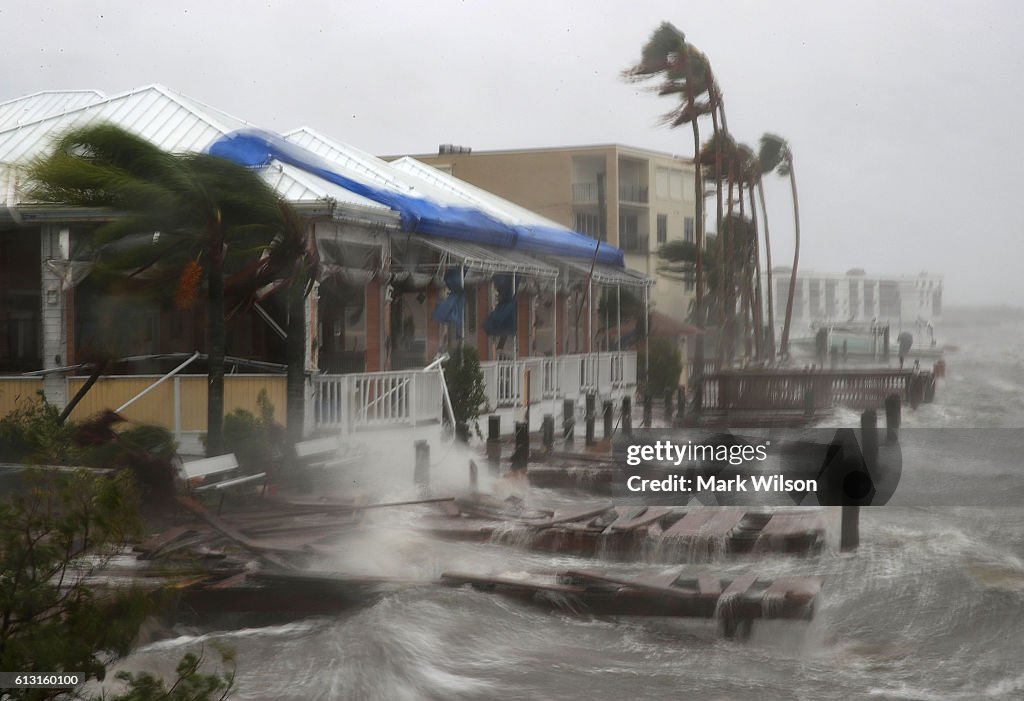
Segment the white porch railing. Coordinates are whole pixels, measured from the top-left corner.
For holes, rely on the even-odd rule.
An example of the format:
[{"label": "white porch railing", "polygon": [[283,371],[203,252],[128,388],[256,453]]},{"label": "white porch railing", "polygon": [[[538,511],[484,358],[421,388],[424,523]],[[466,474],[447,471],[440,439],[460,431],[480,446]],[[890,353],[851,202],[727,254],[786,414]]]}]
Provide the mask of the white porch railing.
[{"label": "white porch railing", "polygon": [[[437,372],[406,371],[317,376],[314,405],[317,428],[339,428],[344,433],[377,427],[396,426],[412,426],[441,421],[443,414],[443,396]],[[530,371],[530,403],[560,397],[575,398],[592,391],[604,397],[622,396],[636,387],[637,379],[637,358],[635,352],[615,352],[482,362],[481,366],[488,404],[493,409],[523,405],[526,370]]]},{"label": "white porch railing", "polygon": [[340,428],[344,433],[367,428],[402,425],[413,426],[425,423],[441,421],[443,398],[439,377],[436,372],[407,371],[317,376],[314,401],[316,426]]},{"label": "white porch railing", "polygon": [[637,385],[637,360],[635,351],[568,355],[555,358],[530,358],[516,361],[506,360],[485,362],[481,363],[488,401],[492,408],[522,405],[526,370],[531,370],[531,402],[559,397],[575,397],[592,391],[602,395],[621,394]]}]

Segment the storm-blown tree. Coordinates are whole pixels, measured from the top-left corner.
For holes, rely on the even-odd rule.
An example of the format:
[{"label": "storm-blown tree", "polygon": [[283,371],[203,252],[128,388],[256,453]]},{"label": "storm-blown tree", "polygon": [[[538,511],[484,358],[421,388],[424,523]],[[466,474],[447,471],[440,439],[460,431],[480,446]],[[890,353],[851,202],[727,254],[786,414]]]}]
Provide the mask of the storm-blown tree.
[{"label": "storm-blown tree", "polygon": [[75,206],[106,208],[117,214],[95,231],[92,239],[97,249],[97,270],[125,274],[133,279],[148,278],[156,285],[176,290],[176,304],[188,307],[205,281],[208,369],[209,379],[207,453],[213,456],[221,451],[224,404],[225,308],[225,272],[231,259],[250,259],[263,250],[283,227],[278,197],[256,173],[219,157],[201,153],[171,154],[135,135],[111,124],[98,124],[76,129],[61,138],[50,156],[36,160],[31,167],[36,199]]},{"label": "storm-blown tree", "polygon": [[[713,101],[710,96],[710,65],[706,56],[685,40],[685,34],[670,23],[662,22],[641,49],[641,61],[623,72],[623,77],[630,82],[642,82],[654,79],[661,81],[653,88],[660,96],[675,95],[680,96],[680,105],[662,116],[662,122],[673,128],[687,124],[691,126],[693,137],[694,159],[698,156],[701,144],[699,118],[713,112]],[[705,249],[704,216],[703,212],[704,186],[700,167],[695,167],[695,253],[694,270],[696,317],[699,324],[704,325],[705,286],[703,256]],[[696,350],[696,367],[703,368],[703,336],[699,336]]]},{"label": "storm-blown tree", "polygon": [[794,256],[790,279],[785,316],[779,350],[782,355],[788,354],[788,343],[791,324],[799,258],[800,240],[800,222],[797,190],[792,152],[789,145],[783,138],[767,132],[761,138],[758,158],[764,173],[776,172],[781,176],[789,176],[793,204],[795,232]]}]

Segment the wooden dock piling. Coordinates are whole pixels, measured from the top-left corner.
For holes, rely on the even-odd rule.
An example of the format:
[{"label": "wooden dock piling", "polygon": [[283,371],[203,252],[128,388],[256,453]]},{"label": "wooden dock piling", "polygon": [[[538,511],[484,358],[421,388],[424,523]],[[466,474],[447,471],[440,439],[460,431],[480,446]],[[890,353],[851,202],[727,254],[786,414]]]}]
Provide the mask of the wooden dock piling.
[{"label": "wooden dock piling", "polygon": [[614,419],[614,404],[610,399],[603,402],[603,437],[606,439],[611,439],[613,431]]},{"label": "wooden dock piling", "polygon": [[427,440],[417,440],[414,445],[415,449],[414,483],[419,487],[421,492],[425,493],[429,490],[430,482],[430,447]]},{"label": "wooden dock piling", "polygon": [[632,436],[632,404],[630,396],[623,396],[622,401],[621,416],[622,432],[625,436],[630,437]]},{"label": "wooden dock piling", "polygon": [[516,422],[514,434],[515,438],[515,446],[511,460],[511,468],[513,471],[526,470],[529,457],[529,426],[524,422]]},{"label": "wooden dock piling", "polygon": [[575,401],[571,399],[563,399],[563,438],[566,446],[570,446],[574,441],[575,413]]},{"label": "wooden dock piling", "polygon": [[886,422],[887,434],[886,442],[890,444],[898,442],[899,438],[899,432],[901,421],[901,402],[900,397],[896,394],[891,394],[886,398],[885,403]]},{"label": "wooden dock piling", "polygon": [[595,444],[596,396],[593,392],[588,392],[586,396],[585,435],[585,443],[588,447]]}]

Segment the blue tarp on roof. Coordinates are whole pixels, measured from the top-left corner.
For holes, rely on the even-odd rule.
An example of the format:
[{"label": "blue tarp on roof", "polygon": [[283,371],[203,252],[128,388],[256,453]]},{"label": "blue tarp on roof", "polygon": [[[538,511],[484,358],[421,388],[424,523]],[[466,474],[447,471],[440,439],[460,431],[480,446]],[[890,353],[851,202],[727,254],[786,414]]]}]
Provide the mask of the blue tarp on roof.
[{"label": "blue tarp on roof", "polygon": [[[595,252],[595,240],[572,230],[554,227],[514,225],[502,221],[474,207],[447,205],[424,198],[365,183],[337,172],[336,166],[306,149],[291,143],[278,135],[264,130],[250,128],[236,131],[219,138],[208,149],[209,153],[248,167],[265,167],[273,160],[289,164],[389,207],[400,213],[402,230],[428,236],[451,238],[499,247],[549,255],[593,259]],[[601,242],[597,250],[597,262],[623,268],[624,260],[622,250]]]}]

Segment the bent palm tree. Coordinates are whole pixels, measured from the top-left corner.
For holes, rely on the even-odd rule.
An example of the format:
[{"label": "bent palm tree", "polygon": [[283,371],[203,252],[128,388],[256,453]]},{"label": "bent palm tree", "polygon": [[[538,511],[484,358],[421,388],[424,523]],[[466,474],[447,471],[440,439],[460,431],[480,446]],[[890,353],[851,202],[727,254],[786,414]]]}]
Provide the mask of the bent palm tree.
[{"label": "bent palm tree", "polygon": [[763,173],[777,172],[781,176],[789,176],[794,212],[795,234],[794,257],[790,280],[784,323],[779,348],[780,354],[786,355],[788,351],[788,341],[791,324],[799,258],[800,240],[800,221],[797,189],[791,149],[788,143],[782,138],[774,134],[767,133],[761,136],[759,158]]},{"label": "bent palm tree", "polygon": [[[707,318],[703,311],[705,304],[705,276],[704,272],[705,232],[703,208],[704,186],[700,167],[696,163],[700,148],[699,117],[712,113],[711,103],[703,98],[709,93],[708,77],[709,73],[708,60],[700,51],[686,42],[684,33],[668,22],[662,22],[641,49],[641,62],[623,72],[623,78],[633,82],[641,82],[657,77],[662,81],[653,89],[661,96],[680,95],[680,105],[662,116],[662,122],[673,128],[690,123],[693,135],[695,174],[694,188],[695,198],[695,253],[694,270],[696,318],[699,325],[704,326]],[[698,336],[694,365],[699,369],[703,367],[703,336]]]},{"label": "bent palm tree", "polygon": [[53,153],[32,163],[30,171],[36,185],[35,196],[42,201],[109,209],[119,214],[93,232],[93,242],[99,250],[98,268],[136,278],[147,274],[166,281],[178,278],[178,304],[187,305],[204,278],[206,283],[208,378],[207,455],[221,453],[224,400],[225,310],[225,265],[229,249],[233,257],[258,256],[282,227],[277,195],[254,172],[220,158],[202,153],[172,154],[131,133],[113,125],[101,124],[75,129],[59,140]]}]

